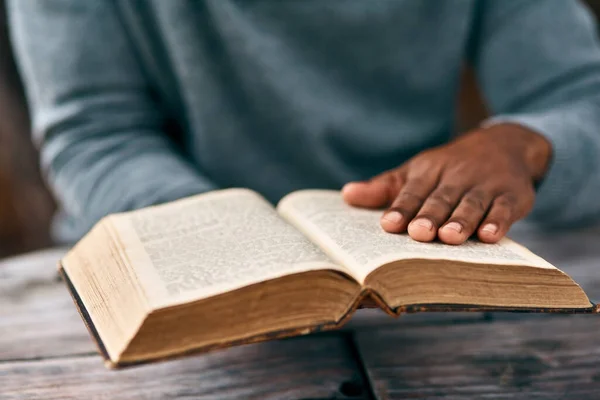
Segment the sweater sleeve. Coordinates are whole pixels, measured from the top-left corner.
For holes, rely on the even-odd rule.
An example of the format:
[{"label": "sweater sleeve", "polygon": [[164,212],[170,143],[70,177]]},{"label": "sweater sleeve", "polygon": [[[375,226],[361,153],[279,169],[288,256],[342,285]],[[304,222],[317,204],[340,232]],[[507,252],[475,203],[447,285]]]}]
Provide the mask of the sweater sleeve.
[{"label": "sweater sleeve", "polygon": [[600,47],[594,21],[586,8],[578,1],[550,0],[541,1],[521,0],[502,1],[481,0],[478,26],[475,31],[471,57],[477,72],[479,82],[493,117],[484,124],[507,122],[520,124],[545,136],[553,145],[553,158],[548,172],[538,189],[536,203],[529,219],[537,223],[566,226],[580,224],[600,216],[600,109]]},{"label": "sweater sleeve", "polygon": [[60,236],[67,240],[75,240],[106,214],[134,209],[213,189],[214,185],[187,162],[176,149],[163,129],[165,118],[152,96],[150,87],[114,9],[114,2],[105,1],[53,0],[17,0],[9,3],[13,43],[30,105],[35,142],[39,147],[43,172],[69,222],[69,229]]}]

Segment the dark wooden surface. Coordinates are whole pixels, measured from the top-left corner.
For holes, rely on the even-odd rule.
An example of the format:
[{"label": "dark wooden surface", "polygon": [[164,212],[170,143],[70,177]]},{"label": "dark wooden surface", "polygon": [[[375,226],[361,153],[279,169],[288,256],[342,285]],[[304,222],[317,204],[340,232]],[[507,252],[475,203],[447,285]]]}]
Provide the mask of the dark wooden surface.
[{"label": "dark wooden surface", "polygon": [[65,251],[58,249],[38,252],[17,257],[0,262],[0,361],[51,358],[70,355],[90,354],[95,352],[94,344],[90,340],[86,329],[73,306],[73,301],[58,277],[56,262]]},{"label": "dark wooden surface", "polygon": [[600,317],[589,315],[581,316],[551,317],[472,324],[464,324],[439,327],[435,326],[417,327],[405,330],[391,328],[359,333],[356,338],[361,355],[378,397],[385,399],[476,399],[480,398],[493,399],[600,399],[600,346],[597,341],[600,330]]},{"label": "dark wooden surface", "polygon": [[99,356],[93,355],[71,356],[49,359],[0,363],[0,376],[4,381],[0,390],[2,399],[62,399],[66,398],[81,399],[218,399],[321,399],[344,398],[367,399],[366,395],[346,397],[340,393],[340,387],[345,391],[363,387],[356,381],[358,367],[341,335],[331,335],[317,339],[302,338],[234,348],[227,351],[120,371],[112,371],[105,369]]},{"label": "dark wooden surface", "polygon": [[[119,371],[105,369],[62,283],[57,278],[55,263],[64,250],[58,249],[0,261],[0,399],[311,399],[502,399],[600,399],[600,316],[458,313],[417,314],[394,319],[376,310],[361,310],[347,327],[337,332],[246,346],[173,361]],[[545,235],[517,228],[513,236],[569,273],[591,294],[600,297],[600,229]]]}]

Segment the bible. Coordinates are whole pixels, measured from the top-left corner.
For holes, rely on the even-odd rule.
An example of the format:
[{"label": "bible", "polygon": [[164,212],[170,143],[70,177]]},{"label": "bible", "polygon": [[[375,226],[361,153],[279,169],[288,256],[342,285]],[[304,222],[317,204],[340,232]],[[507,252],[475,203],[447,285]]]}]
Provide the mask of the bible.
[{"label": "bible", "polygon": [[305,190],[292,193],[283,198],[275,208],[257,193],[247,189],[225,189],[135,211],[106,216],[60,260],[59,269],[91,334],[95,339],[108,367],[119,367],[241,344],[310,333],[340,327],[358,307],[377,306],[392,316],[419,311],[519,311],[592,313],[598,311],[580,287],[566,274],[506,237],[495,245],[471,240],[460,246],[415,242],[406,235],[385,233],[379,226],[381,211],[354,208],[345,204],[339,191]]}]

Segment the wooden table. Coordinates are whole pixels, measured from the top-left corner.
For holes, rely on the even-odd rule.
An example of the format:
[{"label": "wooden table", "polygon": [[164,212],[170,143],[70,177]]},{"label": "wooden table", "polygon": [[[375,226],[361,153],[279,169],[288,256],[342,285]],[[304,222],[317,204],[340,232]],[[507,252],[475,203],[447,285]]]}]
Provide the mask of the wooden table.
[{"label": "wooden table", "polygon": [[[572,316],[517,314],[421,314],[392,319],[375,310],[364,310],[342,331],[246,346],[199,356],[119,371],[105,369],[54,267],[63,250],[59,249],[0,262],[0,399],[261,399],[504,399],[600,399],[600,316]],[[565,269],[591,294],[600,297],[600,228],[573,233],[545,236],[524,231],[513,234],[535,251]]]}]

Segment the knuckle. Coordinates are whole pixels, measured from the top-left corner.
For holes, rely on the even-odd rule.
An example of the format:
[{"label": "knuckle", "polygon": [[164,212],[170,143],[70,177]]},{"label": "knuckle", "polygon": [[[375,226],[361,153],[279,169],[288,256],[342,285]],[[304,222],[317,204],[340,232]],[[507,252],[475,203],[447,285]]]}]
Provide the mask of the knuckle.
[{"label": "knuckle", "polygon": [[441,185],[440,186],[437,190],[440,193],[449,196],[455,196],[459,193],[460,189],[458,186],[451,184],[447,184],[445,183]]},{"label": "knuckle", "polygon": [[487,204],[485,203],[484,198],[476,195],[472,195],[470,194],[466,196],[465,196],[464,200],[463,200],[467,206],[481,213],[485,212],[487,208]]},{"label": "knuckle", "polygon": [[405,183],[402,174],[396,172],[392,172],[385,175],[382,179],[382,181],[387,188],[388,192],[388,198],[393,198],[395,194],[397,194],[404,184]]},{"label": "knuckle", "polygon": [[405,176],[403,172],[399,170],[391,174],[390,175],[390,181],[397,184],[398,185],[404,184],[405,182]]},{"label": "knuckle", "polygon": [[441,209],[447,210],[453,208],[454,206],[454,202],[451,198],[437,194],[432,194],[427,200],[427,206],[436,209],[436,208]]},{"label": "knuckle", "polygon": [[404,190],[406,191],[401,191],[398,196],[398,198],[399,202],[403,203],[407,202],[412,203],[416,203],[420,204],[424,202],[424,200],[423,196],[417,194],[411,191],[408,191]]},{"label": "knuckle", "polygon": [[416,157],[412,160],[411,165],[414,168],[418,170],[427,170],[431,168],[434,164],[435,161],[431,155],[429,151],[425,151]]},{"label": "knuckle", "polygon": [[501,222],[513,220],[516,215],[516,212],[514,208],[510,206],[504,205],[499,203],[495,203],[490,214],[489,218],[497,222]]},{"label": "knuckle", "polygon": [[412,187],[423,187],[428,185],[429,181],[422,176],[420,175],[418,176],[413,176],[409,177],[408,182]]},{"label": "knuckle", "polygon": [[488,190],[477,188],[470,190],[468,195],[473,198],[481,200],[482,202],[486,201],[484,200],[489,197],[489,190]]},{"label": "knuckle", "polygon": [[455,203],[457,195],[459,193],[459,189],[456,186],[444,185],[441,186],[432,193],[432,197],[435,197],[447,203]]},{"label": "knuckle", "polygon": [[439,173],[437,168],[433,165],[428,162],[423,163],[419,163],[411,167],[407,174],[407,177],[411,184],[418,186],[429,186],[437,181],[439,177]]},{"label": "knuckle", "polygon": [[518,203],[518,196],[513,193],[506,193],[496,198],[493,205],[497,206],[511,209],[516,207]]}]

